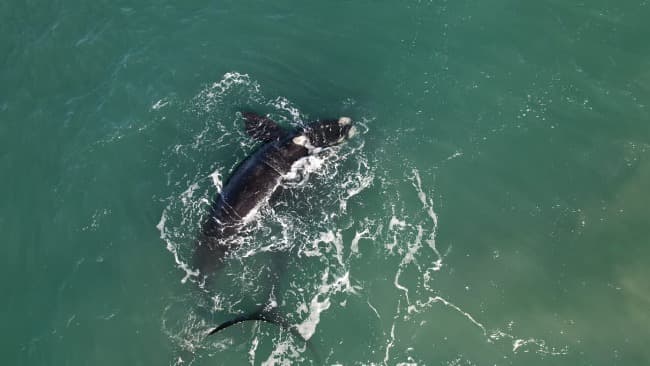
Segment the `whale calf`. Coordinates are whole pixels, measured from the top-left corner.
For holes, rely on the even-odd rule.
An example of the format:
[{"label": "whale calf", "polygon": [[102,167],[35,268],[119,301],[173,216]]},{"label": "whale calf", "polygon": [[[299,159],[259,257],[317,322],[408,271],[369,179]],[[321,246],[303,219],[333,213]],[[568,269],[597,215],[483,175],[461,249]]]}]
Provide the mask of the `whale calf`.
[{"label": "whale calf", "polygon": [[[280,127],[277,123],[266,117],[252,112],[242,112],[247,134],[263,144],[236,167],[211,205],[207,217],[203,223],[194,252],[194,265],[204,279],[223,265],[225,258],[235,245],[232,239],[252,218],[260,207],[268,201],[298,161],[311,155],[317,154],[326,148],[340,144],[355,134],[351,118],[345,117],[315,121],[304,126],[287,130]],[[248,320],[256,320],[274,323],[295,332],[274,310],[272,306],[265,305],[253,312],[224,323],[212,330],[209,335],[229,326]]]}]

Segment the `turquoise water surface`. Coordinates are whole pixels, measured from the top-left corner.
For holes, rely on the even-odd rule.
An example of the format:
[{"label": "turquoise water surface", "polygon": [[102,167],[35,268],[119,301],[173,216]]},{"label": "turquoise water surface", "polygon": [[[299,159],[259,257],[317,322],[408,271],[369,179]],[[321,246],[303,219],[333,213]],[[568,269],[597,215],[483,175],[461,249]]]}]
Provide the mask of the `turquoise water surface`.
[{"label": "turquoise water surface", "polygon": [[[7,0],[0,5],[0,231],[3,245],[0,353],[3,365],[560,365],[649,365],[650,361],[650,2],[641,0],[605,1],[306,1],[84,2],[69,0],[45,2]],[[190,258],[209,204],[232,171],[257,146],[243,131],[242,109],[268,114],[286,128],[320,118],[352,117],[360,133],[348,142],[307,161],[299,179],[290,180],[272,205],[264,205],[239,238],[241,246],[211,283],[200,288]],[[206,338],[210,328],[271,300],[309,345],[273,324],[247,322]]]}]

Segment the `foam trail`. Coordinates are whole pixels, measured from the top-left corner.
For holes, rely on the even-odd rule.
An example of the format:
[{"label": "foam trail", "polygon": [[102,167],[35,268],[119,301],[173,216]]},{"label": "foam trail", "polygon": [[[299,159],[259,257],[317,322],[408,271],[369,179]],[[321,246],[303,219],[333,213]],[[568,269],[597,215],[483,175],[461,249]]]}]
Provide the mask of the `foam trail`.
[{"label": "foam trail", "polygon": [[165,100],[165,98],[158,100],[155,104],[151,106],[151,109],[156,110],[160,109],[160,108],[164,107],[169,104],[169,101]]},{"label": "foam trail", "polygon": [[410,303],[409,296],[409,289],[403,286],[399,283],[399,277],[401,274],[401,267],[400,267],[397,272],[394,279],[394,286],[400,290],[404,291],[407,303],[408,304]]},{"label": "foam trail", "polygon": [[538,348],[534,351],[538,354],[545,356],[549,355],[552,356],[559,356],[568,354],[568,347],[563,347],[559,349],[547,346],[545,341],[533,338],[521,339],[497,329],[489,337],[489,339],[497,341],[506,338],[511,340],[512,344],[512,352],[516,354],[523,349],[523,352],[528,352],[527,345],[533,345]]},{"label": "foam trail", "polygon": [[377,318],[381,320],[381,316],[379,314],[378,310],[371,304],[369,300],[367,300],[367,303],[372,310],[373,310],[377,317]]},{"label": "foam trail", "polygon": [[[341,197],[339,201],[339,210],[346,213],[348,200],[357,195],[369,187],[373,182],[375,177],[374,173],[369,167],[367,161],[363,160],[359,160],[357,169],[358,173],[353,176],[347,178],[343,183],[341,188],[345,189],[346,194],[345,197]],[[366,175],[362,174],[363,171],[368,171]]]},{"label": "foam trail", "polygon": [[395,340],[395,323],[393,322],[391,329],[390,336],[391,334],[391,339],[387,345],[383,362],[384,362],[384,365],[388,365],[389,354],[392,347],[393,347]]},{"label": "foam trail", "polygon": [[276,99],[268,104],[280,110],[286,111],[290,114],[294,121],[301,121],[301,117],[300,112],[297,107],[294,106],[287,98],[283,97],[277,97]]},{"label": "foam trail", "polygon": [[[310,303],[308,317],[300,324],[296,327],[300,334],[308,341],[313,335],[320,320],[320,314],[329,308],[331,304],[329,297],[333,294],[340,292],[349,292],[354,293],[355,291],[350,284],[349,275],[349,271],[337,278],[331,283],[326,283],[329,276],[329,271],[327,268],[322,277],[322,283],[317,293],[312,299]],[[318,301],[322,294],[326,298],[322,301]]]},{"label": "foam trail", "polygon": [[452,160],[463,155],[463,152],[461,151],[456,151],[455,153],[450,156],[446,158],[446,161]]},{"label": "foam trail", "polygon": [[406,225],[406,221],[400,220],[395,217],[396,216],[392,216],[390,221],[389,224],[389,230],[393,230],[396,227],[401,228],[405,228],[407,224]]},{"label": "foam trail", "polygon": [[217,189],[217,192],[221,192],[223,186],[223,182],[221,174],[219,170],[215,170],[214,172],[210,174],[210,176],[214,185]]},{"label": "foam trail", "polygon": [[[467,312],[463,311],[461,308],[449,301],[440,296],[436,296],[434,297],[430,297],[428,301],[424,303],[418,302],[418,306],[421,308],[424,307],[429,306],[433,303],[437,303],[439,302],[443,304],[448,307],[453,309],[462,315],[469,320],[482,331],[485,336],[489,335],[486,328],[483,324],[477,321],[472,315]],[[414,308],[409,308],[409,313],[416,312],[420,312]]]},{"label": "foam trail", "polygon": [[297,329],[302,336],[308,341],[313,335],[315,331],[316,327],[320,321],[320,314],[324,311],[330,308],[331,303],[329,297],[325,298],[325,300],[321,301],[318,300],[320,293],[313,297],[310,303],[309,309],[309,314],[307,319],[297,326]]},{"label": "foam trail", "polygon": [[251,347],[248,352],[249,356],[249,361],[252,366],[255,364],[255,354],[259,343],[259,339],[256,337],[252,340],[251,344],[252,343]]},{"label": "foam trail", "polygon": [[180,198],[183,205],[188,205],[191,201],[191,199],[194,193],[199,187],[198,183],[194,183],[188,187],[187,190],[182,193],[181,192]]},{"label": "foam trail", "polygon": [[203,111],[210,112],[214,109],[219,106],[224,96],[233,88],[237,86],[245,86],[252,88],[251,92],[253,100],[255,95],[259,94],[259,84],[252,82],[249,75],[236,72],[229,72],[224,75],[220,81],[214,83],[208,88],[199,93],[199,94],[195,99],[195,103],[200,106]]},{"label": "foam trail", "polygon": [[167,218],[166,215],[166,210],[164,210],[160,220],[156,227],[160,233],[160,238],[166,242],[166,247],[173,255],[178,268],[182,269],[185,273],[185,275],[181,281],[181,283],[185,283],[191,276],[198,276],[199,274],[198,270],[194,272],[186,263],[181,260],[177,250],[168,236],[166,232],[165,223]]},{"label": "foam trail", "polygon": [[364,238],[370,238],[367,236],[369,232],[367,228],[360,232],[356,232],[355,230],[355,235],[351,243],[350,248],[351,252],[354,253],[358,253],[359,250],[358,245],[359,241]]},{"label": "foam trail", "polygon": [[291,366],[294,362],[301,361],[299,350],[295,346],[290,340],[284,340],[276,344],[275,348],[269,356],[268,359],[261,363],[262,366],[273,366],[278,365],[287,366]]},{"label": "foam trail", "polygon": [[419,173],[416,169],[413,169],[413,174],[414,186],[425,211],[431,220],[432,222],[432,228],[429,237],[426,242],[438,258],[434,263],[433,270],[438,272],[442,266],[443,257],[436,247],[436,240],[438,224],[438,216],[433,209],[433,204],[432,200],[428,199],[422,188],[422,182]]},{"label": "foam trail", "polygon": [[335,256],[340,266],[342,267],[344,266],[343,259],[343,242],[342,237],[340,232],[334,233],[331,231],[321,232],[318,239],[313,240],[312,245],[312,250],[302,252],[309,256],[316,255],[320,255],[320,251],[318,249],[318,243],[322,243],[331,244],[334,246],[336,252]]}]

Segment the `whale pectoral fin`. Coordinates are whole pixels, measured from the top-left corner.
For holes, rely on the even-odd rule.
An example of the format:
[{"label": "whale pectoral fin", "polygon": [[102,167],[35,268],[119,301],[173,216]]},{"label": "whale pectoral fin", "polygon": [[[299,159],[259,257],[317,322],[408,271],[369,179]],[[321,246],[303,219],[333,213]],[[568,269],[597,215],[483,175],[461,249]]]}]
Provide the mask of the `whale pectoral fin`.
[{"label": "whale pectoral fin", "polygon": [[264,116],[259,115],[253,112],[241,112],[245,120],[245,129],[248,135],[257,140],[260,141],[268,142],[279,139],[284,133],[281,127],[274,121]]}]

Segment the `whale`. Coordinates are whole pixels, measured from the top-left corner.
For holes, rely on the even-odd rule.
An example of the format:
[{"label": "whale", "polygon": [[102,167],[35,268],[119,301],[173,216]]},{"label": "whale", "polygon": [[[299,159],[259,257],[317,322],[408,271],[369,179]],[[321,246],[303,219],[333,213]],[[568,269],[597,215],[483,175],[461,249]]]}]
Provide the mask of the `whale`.
[{"label": "whale", "polygon": [[[233,240],[256,215],[259,209],[270,201],[292,170],[302,159],[319,154],[329,148],[341,144],[357,133],[350,117],[343,117],[313,121],[302,126],[286,129],[268,117],[252,112],[241,112],[244,122],[245,132],[260,145],[235,168],[210,206],[196,242],[193,261],[194,266],[199,272],[199,276],[204,280],[216,272],[224,265],[229,253],[236,249],[237,241]],[[251,320],[270,322],[282,327],[301,337],[294,328],[287,323],[271,304],[266,304],[247,314],[221,324],[207,334],[213,334],[232,325]]]}]

